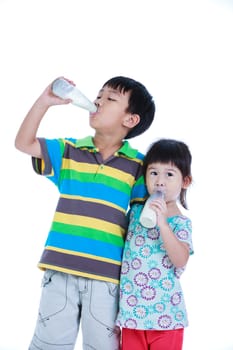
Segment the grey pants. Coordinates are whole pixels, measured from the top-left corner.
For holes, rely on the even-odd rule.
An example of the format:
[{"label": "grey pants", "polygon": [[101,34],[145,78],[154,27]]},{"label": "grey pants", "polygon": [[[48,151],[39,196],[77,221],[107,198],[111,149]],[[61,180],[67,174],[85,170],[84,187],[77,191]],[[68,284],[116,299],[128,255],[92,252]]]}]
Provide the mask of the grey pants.
[{"label": "grey pants", "polygon": [[42,284],[42,291],[38,317],[34,335],[30,345],[29,350],[74,350],[76,339],[78,334],[80,322],[82,331],[83,347],[84,350],[120,350],[120,329],[114,326],[118,308],[119,286],[115,284],[106,282],[89,279],[49,270],[44,273]]}]

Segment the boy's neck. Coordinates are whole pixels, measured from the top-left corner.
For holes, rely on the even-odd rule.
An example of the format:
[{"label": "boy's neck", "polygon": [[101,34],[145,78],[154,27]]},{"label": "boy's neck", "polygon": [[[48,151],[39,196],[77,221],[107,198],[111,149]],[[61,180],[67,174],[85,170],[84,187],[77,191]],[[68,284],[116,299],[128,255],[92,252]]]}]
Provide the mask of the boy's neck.
[{"label": "boy's neck", "polygon": [[114,153],[120,149],[123,143],[123,141],[121,140],[115,140],[111,138],[108,139],[104,138],[100,138],[95,136],[93,139],[93,142],[98,149],[102,156],[103,160],[105,160],[111,156],[115,154]]}]

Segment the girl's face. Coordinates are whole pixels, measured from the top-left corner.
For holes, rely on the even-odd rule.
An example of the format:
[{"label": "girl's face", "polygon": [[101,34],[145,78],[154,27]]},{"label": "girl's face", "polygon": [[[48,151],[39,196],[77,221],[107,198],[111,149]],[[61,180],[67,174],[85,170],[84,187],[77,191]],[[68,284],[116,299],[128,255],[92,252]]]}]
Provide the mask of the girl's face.
[{"label": "girl's face", "polygon": [[167,163],[163,163],[155,162],[157,163],[152,163],[148,165],[146,172],[146,183],[149,194],[151,194],[158,189],[162,190],[165,194],[165,201],[167,202],[176,201],[179,197],[182,188],[187,188],[189,184],[188,180],[183,179],[181,171],[173,164],[171,162]]}]

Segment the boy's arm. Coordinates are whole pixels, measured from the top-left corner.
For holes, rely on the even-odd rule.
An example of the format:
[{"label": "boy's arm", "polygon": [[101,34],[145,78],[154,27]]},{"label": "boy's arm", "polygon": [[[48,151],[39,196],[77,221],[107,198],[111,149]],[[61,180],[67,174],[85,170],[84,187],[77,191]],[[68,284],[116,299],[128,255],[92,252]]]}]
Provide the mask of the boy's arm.
[{"label": "boy's arm", "polygon": [[54,105],[58,105],[67,104],[72,101],[68,99],[65,100],[58,97],[53,94],[51,90],[51,83],[39,97],[35,102],[27,114],[20,127],[16,136],[15,141],[15,147],[19,150],[32,156],[38,158],[42,158],[41,146],[37,138],[37,132],[41,121],[49,108]]}]

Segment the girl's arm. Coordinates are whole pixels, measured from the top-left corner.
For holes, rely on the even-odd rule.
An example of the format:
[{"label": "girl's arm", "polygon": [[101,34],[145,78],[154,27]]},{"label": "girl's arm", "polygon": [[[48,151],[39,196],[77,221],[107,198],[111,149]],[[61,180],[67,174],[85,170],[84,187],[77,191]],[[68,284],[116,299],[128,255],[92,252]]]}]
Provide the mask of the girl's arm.
[{"label": "girl's arm", "polygon": [[171,229],[167,222],[168,210],[173,214],[181,214],[178,207],[177,207],[176,203],[171,203],[167,205],[163,199],[157,199],[150,204],[151,208],[156,211],[157,217],[157,224],[160,228],[160,232],[164,245],[164,247],[167,253],[169,258],[175,267],[180,268],[184,267],[186,265],[189,258],[189,248],[188,244],[179,240],[175,235]]},{"label": "girl's arm", "polygon": [[169,258],[175,267],[176,266],[177,268],[181,268],[186,265],[189,258],[189,247],[187,243],[181,241],[175,236],[167,222],[165,222],[159,225],[160,229],[160,231],[164,245],[164,247],[167,253]]}]

